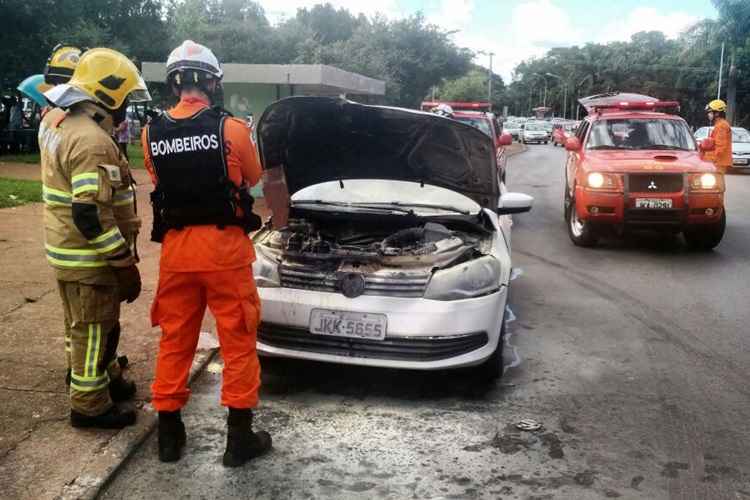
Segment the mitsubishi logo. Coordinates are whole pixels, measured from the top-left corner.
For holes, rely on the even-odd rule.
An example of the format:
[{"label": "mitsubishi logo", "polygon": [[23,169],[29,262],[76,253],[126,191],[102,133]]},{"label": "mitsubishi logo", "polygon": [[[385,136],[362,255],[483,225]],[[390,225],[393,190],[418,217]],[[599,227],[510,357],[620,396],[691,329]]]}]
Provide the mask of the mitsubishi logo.
[{"label": "mitsubishi logo", "polygon": [[654,180],[651,180],[651,181],[648,187],[649,190],[657,190],[658,188]]}]

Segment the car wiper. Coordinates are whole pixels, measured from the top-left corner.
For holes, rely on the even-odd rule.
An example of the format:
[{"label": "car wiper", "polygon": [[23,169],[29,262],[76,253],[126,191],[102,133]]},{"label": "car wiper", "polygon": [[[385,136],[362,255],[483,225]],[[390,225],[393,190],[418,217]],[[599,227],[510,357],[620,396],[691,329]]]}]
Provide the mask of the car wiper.
[{"label": "car wiper", "polygon": [[[330,206],[349,208],[366,209],[370,208],[382,211],[387,211],[408,214],[414,214],[413,210],[398,207],[382,206],[376,203],[357,203],[337,202],[318,200],[297,200],[292,202],[292,206],[297,206],[303,204]],[[381,204],[384,205],[392,205],[390,204]]]},{"label": "car wiper", "polygon": [[632,149],[632,148],[610,145],[599,145],[595,146],[591,146],[586,149],[593,150],[621,150]]},{"label": "car wiper", "polygon": [[672,145],[660,144],[653,144],[655,145],[650,145],[643,149],[665,150],[676,150],[689,151],[689,149],[676,146]]},{"label": "car wiper", "polygon": [[400,202],[372,202],[374,203],[358,204],[354,204],[357,206],[377,206],[375,207],[386,206],[408,207],[417,208],[431,208],[444,210],[466,215],[471,215],[470,211],[465,210],[454,207],[435,204],[402,203]]}]

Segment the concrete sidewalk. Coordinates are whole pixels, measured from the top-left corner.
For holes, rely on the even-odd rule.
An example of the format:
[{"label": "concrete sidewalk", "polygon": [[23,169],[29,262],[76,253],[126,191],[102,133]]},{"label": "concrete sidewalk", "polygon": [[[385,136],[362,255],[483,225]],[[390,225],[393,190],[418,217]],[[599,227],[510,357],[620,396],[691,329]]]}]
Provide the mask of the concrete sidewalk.
[{"label": "concrete sidewalk", "polygon": [[[149,241],[151,218],[148,194],[152,188],[145,170],[135,170],[139,212],[144,222],[138,245],[141,258],[140,269],[143,280],[143,292],[135,304],[123,305],[120,353],[128,356],[131,366],[127,375],[138,383],[136,406],[140,409],[138,424],[123,431],[86,431],[73,429],[68,425],[69,411],[67,389],[64,383],[65,367],[62,312],[53,273],[46,261],[43,248],[42,204],[34,204],[0,210],[0,336],[0,490],[4,499],[23,499],[84,498],[94,492],[153,426],[154,414],[147,402],[160,332],[150,326],[149,310],[156,287],[158,272],[159,245]],[[200,355],[196,357],[195,370],[199,369],[217,347],[212,319],[208,318],[204,324]],[[39,179],[39,167],[33,165],[0,163],[0,177]],[[259,203],[258,213],[264,214],[263,204]]]}]

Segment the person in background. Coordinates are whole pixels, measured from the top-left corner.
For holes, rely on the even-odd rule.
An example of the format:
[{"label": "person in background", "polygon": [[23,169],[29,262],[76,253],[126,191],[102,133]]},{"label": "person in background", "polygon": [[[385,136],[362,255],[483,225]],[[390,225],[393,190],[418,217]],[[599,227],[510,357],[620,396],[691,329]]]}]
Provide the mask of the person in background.
[{"label": "person in background", "polygon": [[719,172],[726,174],[731,169],[733,160],[732,155],[732,134],[731,127],[726,119],[726,113],[727,105],[723,100],[717,99],[711,101],[706,107],[707,116],[712,127],[709,137],[713,140],[715,146],[713,150],[704,152],[704,159],[713,162]]},{"label": "person in background", "polygon": [[124,157],[129,161],[127,149],[128,145],[130,141],[130,128],[129,121],[126,117],[115,129],[115,138],[119,148]]}]

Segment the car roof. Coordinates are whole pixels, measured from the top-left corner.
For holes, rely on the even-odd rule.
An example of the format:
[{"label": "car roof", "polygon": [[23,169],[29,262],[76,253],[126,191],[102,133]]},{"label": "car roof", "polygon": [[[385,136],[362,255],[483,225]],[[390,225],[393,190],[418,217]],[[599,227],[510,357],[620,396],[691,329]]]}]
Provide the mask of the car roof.
[{"label": "car roof", "polygon": [[587,116],[586,120],[593,121],[611,119],[626,119],[630,118],[651,119],[660,119],[679,120],[684,121],[680,116],[672,114],[648,111],[642,111],[625,110],[621,111],[608,111],[601,113],[595,113]]}]

